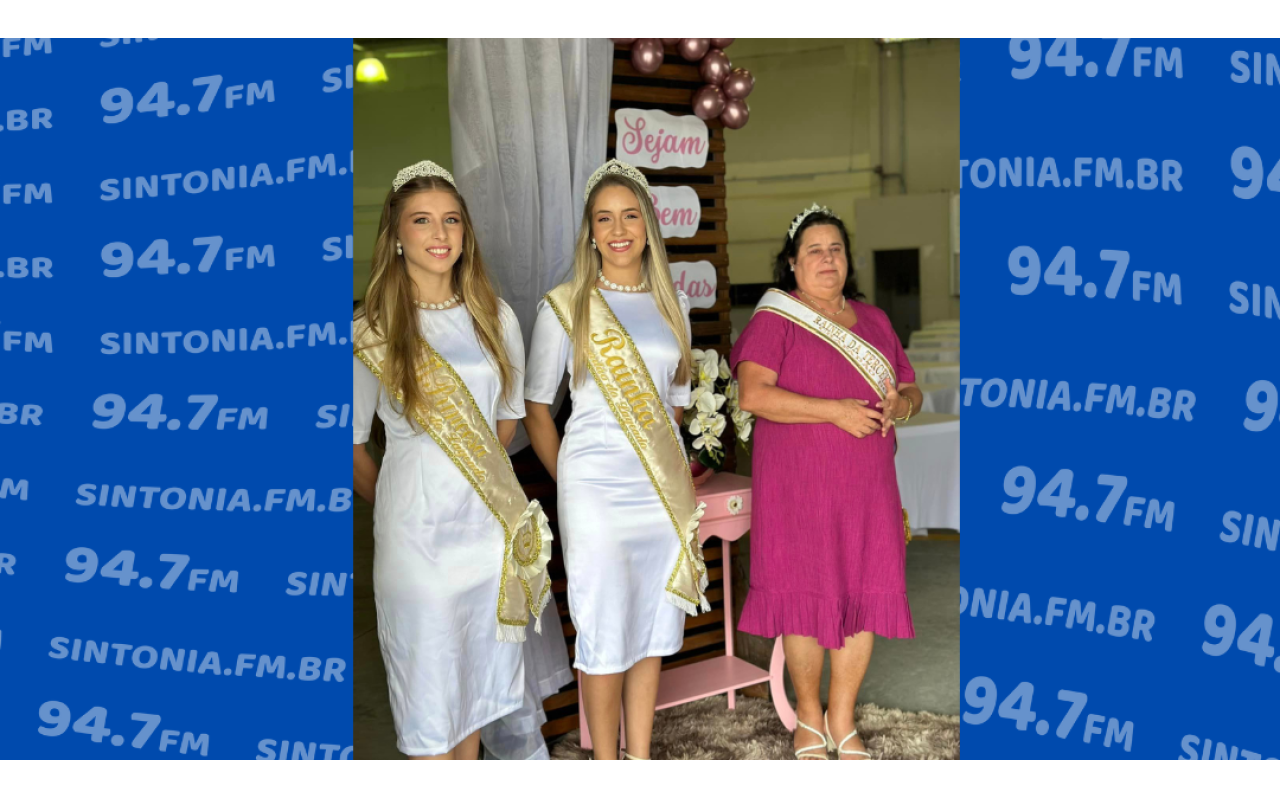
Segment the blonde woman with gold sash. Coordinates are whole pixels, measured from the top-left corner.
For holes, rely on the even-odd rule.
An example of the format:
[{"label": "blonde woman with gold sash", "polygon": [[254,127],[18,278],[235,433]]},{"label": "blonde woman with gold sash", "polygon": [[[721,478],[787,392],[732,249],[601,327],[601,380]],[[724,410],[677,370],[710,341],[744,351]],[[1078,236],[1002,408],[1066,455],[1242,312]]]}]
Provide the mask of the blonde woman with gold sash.
[{"label": "blonde woman with gold sash", "polygon": [[[577,633],[576,662],[596,759],[617,759],[620,712],[625,709],[627,758],[647,760],[662,657],[680,651],[686,615],[711,610],[703,593],[707,581],[697,537],[699,509],[678,428],[682,410],[689,400],[691,359],[687,297],[674,289],[646,178],[634,167],[611,160],[588,179],[585,209],[575,251],[573,280],[549,292],[540,305],[531,346],[526,385],[527,429],[538,457],[557,481],[559,522],[565,559],[570,610]],[[549,410],[568,368],[573,408],[561,442]]]},{"label": "blonde woman with gold sash", "polygon": [[[550,596],[545,567],[550,557],[550,532],[540,507],[526,500],[504,451],[523,413],[523,339],[513,311],[493,292],[465,205],[448,171],[426,160],[400,171],[383,205],[367,297],[354,318],[354,482],[357,493],[374,504],[374,585],[379,635],[400,751],[413,758],[477,759],[481,727],[522,707],[525,685],[521,645]],[[380,470],[364,449],[375,411],[385,424],[388,445]]]}]

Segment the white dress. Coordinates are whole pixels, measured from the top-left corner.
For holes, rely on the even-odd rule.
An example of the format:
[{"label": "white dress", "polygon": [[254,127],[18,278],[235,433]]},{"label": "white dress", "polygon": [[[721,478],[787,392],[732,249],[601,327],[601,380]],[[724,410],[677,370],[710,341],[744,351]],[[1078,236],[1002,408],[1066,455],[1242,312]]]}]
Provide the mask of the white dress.
[{"label": "white dress", "polygon": [[[557,481],[559,528],[567,576],[570,613],[577,632],[575,668],[592,675],[621,673],[644,658],[677,653],[682,645],[686,612],[666,600],[666,584],[679,556],[679,539],[643,466],[589,373],[580,386],[570,381],[573,405],[558,456]],[[666,410],[674,423],[673,407],[685,407],[690,397],[690,384],[672,385],[681,350],[660,314],[651,294],[602,290],[607,302],[638,348]],[[539,305],[529,357],[525,394],[529,401],[553,404],[566,368],[572,373],[571,342],[545,298]],[[681,292],[678,297],[685,317],[685,336],[690,336],[687,297]]]},{"label": "white dress", "polygon": [[[364,363],[355,357],[353,405],[354,443],[367,442],[375,409],[386,427],[387,447],[378,478],[374,514],[375,549],[373,575],[379,637],[400,750],[407,755],[438,755],[448,752],[472,732],[522,707],[525,683],[521,644],[496,641],[496,605],[504,552],[503,529],[469,483],[429,435],[416,433]],[[459,374],[489,422],[524,417],[522,382],[524,348],[517,318],[504,301],[500,309],[504,342],[515,372],[511,396],[501,403],[499,375],[477,339],[470,316],[464,307],[417,312],[422,335]]]}]

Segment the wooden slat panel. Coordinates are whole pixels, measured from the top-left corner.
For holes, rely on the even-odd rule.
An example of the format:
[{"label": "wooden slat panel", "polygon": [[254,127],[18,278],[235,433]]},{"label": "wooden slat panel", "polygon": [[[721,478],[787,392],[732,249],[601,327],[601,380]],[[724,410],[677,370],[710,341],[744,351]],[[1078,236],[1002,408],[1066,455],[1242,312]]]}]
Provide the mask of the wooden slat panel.
[{"label": "wooden slat panel", "polygon": [[638,168],[644,175],[657,174],[667,176],[713,176],[725,174],[725,162],[708,160],[703,167],[670,167],[657,171],[651,170],[642,166]]},{"label": "wooden slat panel", "polygon": [[577,700],[577,688],[562,691],[548,698],[544,703],[544,710],[550,711],[569,706],[576,706]]},{"label": "wooden slat panel", "polygon": [[541,727],[544,738],[560,735],[576,729],[579,727],[577,714],[573,714],[559,719],[549,721]]},{"label": "wooden slat panel", "polygon": [[696,337],[709,336],[723,336],[727,337],[731,332],[732,328],[729,320],[712,322],[693,322],[691,326],[692,330],[692,335]]},{"label": "wooden slat panel", "polygon": [[688,650],[692,650],[707,646],[712,644],[724,642],[725,638],[725,632],[722,626],[712,631],[692,637],[686,637],[681,652]]},{"label": "wooden slat panel", "polygon": [[[629,58],[615,58],[613,64],[613,73],[615,77],[633,77],[650,80],[654,79],[703,83],[699,68],[684,62],[674,63],[664,54],[664,63],[656,72],[647,75],[636,70],[630,62]],[[628,53],[630,49],[628,44],[625,49]]]},{"label": "wooden slat panel", "polygon": [[[728,263],[727,255],[722,255],[714,253],[672,253],[668,252],[668,260],[671,262],[679,262],[708,261],[714,266],[719,267],[727,267]],[[670,240],[678,243],[679,240]]]},{"label": "wooden slat panel", "polygon": [[614,83],[611,89],[611,100],[627,103],[634,103],[648,105],[691,105],[694,89],[671,86],[649,86]]},{"label": "wooden slat panel", "polygon": [[727,232],[722,229],[712,229],[708,230],[698,230],[694,236],[685,238],[671,237],[664,240],[669,246],[676,245],[691,246],[727,244]]},{"label": "wooden slat panel", "polygon": [[703,627],[710,624],[717,623],[723,623],[724,617],[724,611],[722,607],[719,609],[714,609],[710,612],[700,613],[697,617],[686,616],[684,628],[686,630]]}]

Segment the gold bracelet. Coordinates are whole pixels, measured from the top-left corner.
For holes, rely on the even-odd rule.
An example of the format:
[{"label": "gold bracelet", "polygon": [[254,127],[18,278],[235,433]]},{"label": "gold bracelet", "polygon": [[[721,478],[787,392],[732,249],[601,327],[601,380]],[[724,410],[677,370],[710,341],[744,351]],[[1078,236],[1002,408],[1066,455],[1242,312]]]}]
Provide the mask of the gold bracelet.
[{"label": "gold bracelet", "polygon": [[909,409],[907,414],[903,417],[899,418],[895,418],[895,422],[903,422],[909,420],[911,416],[914,409],[914,403],[908,395],[907,399],[909,404]]}]

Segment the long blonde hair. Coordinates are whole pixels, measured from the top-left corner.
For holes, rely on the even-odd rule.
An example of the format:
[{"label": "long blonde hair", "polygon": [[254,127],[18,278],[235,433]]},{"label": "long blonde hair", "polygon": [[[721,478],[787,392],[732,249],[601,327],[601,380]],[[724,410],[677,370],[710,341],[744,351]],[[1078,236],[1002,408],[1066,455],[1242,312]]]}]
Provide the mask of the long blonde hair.
[{"label": "long blonde hair", "polygon": [[646,229],[646,248],[642,255],[641,279],[649,285],[660,313],[678,343],[681,355],[673,383],[680,384],[690,380],[692,356],[685,326],[685,312],[681,309],[670,271],[665,246],[649,192],[631,180],[619,174],[606,174],[587,197],[574,254],[574,273],[572,281],[572,343],[574,354],[574,384],[581,385],[589,371],[586,354],[588,345],[590,300],[602,262],[600,253],[591,246],[592,212],[594,202],[599,193],[608,186],[621,186],[633,192],[638,202]]},{"label": "long blonde hair", "polygon": [[464,227],[462,250],[453,268],[453,287],[470,316],[478,339],[499,373],[502,398],[508,398],[516,377],[504,344],[498,298],[485,268],[466,203],[454,186],[442,178],[428,176],[411,179],[399,189],[389,192],[383,204],[372,261],[371,279],[363,302],[354,317],[366,320],[376,340],[387,344],[381,379],[391,393],[400,397],[405,419],[412,421],[430,405],[417,377],[423,358],[413,283],[403,256],[396,253],[400,219],[405,203],[412,195],[427,191],[446,191],[458,201]]}]

